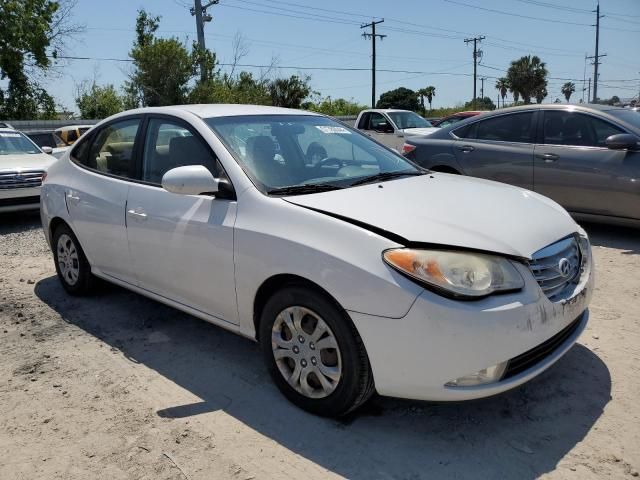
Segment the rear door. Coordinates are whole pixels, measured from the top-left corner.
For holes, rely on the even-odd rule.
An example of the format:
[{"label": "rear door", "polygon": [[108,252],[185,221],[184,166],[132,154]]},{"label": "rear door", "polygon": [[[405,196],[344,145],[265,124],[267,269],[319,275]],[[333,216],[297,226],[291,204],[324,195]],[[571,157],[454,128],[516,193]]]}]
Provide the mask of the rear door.
[{"label": "rear door", "polygon": [[466,175],[489,179],[510,184],[529,189],[533,189],[533,165],[535,126],[537,111],[524,111],[494,116],[463,126],[452,131],[456,138],[453,149],[458,162]]},{"label": "rear door", "polygon": [[231,323],[238,323],[235,296],[235,279],[233,257],[233,235],[237,206],[235,199],[208,195],[181,195],[170,193],[161,187],[162,176],[170,169],[186,165],[205,165],[215,177],[227,177],[212,150],[190,125],[179,119],[168,116],[153,116],[148,119],[140,175],[142,181],[132,185],[128,196],[126,213],[129,246],[140,286],[149,291]]},{"label": "rear door", "polygon": [[71,159],[78,167],[66,191],[66,201],[73,228],[93,268],[97,268],[106,275],[132,284],[136,282],[128,246],[125,219],[125,209],[129,188],[136,175],[135,157],[139,143],[141,117],[132,117],[117,120],[101,127],[92,135],[81,142],[72,150]]},{"label": "rear door", "polygon": [[607,149],[605,141],[608,136],[621,133],[627,133],[622,127],[614,124],[608,120],[594,115],[569,109],[559,110],[543,111],[541,143],[535,146],[535,191],[551,198],[572,212],[640,219],[640,152]]}]

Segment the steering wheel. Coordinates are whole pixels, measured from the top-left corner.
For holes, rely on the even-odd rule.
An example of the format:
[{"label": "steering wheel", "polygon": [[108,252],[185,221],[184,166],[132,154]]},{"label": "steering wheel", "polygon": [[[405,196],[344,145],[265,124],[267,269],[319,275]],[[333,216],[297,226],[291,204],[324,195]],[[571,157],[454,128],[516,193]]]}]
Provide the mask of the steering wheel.
[{"label": "steering wheel", "polygon": [[316,169],[319,169],[325,166],[330,165],[335,165],[339,167],[340,168],[344,167],[347,163],[343,160],[339,159],[335,157],[327,157],[318,162],[315,166]]}]

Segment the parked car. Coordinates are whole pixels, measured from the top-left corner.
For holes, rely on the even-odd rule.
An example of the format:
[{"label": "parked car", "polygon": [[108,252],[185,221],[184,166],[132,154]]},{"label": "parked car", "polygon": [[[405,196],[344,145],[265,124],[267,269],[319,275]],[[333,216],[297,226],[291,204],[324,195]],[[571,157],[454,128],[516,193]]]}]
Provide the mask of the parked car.
[{"label": "parked car", "polygon": [[[478,398],[503,392],[534,378],[565,354],[586,326],[593,283],[591,252],[587,235],[558,204],[534,193],[491,181],[427,172],[350,127],[313,112],[249,105],[190,105],[141,109],[120,113],[101,122],[50,168],[43,187],[42,222],[62,287],[75,296],[89,292],[97,276],[259,342],[270,374],[281,392],[298,406],[321,415],[342,415],[361,405],[373,392],[406,398],[450,401]],[[313,142],[323,147],[329,155],[318,163],[308,164],[305,152]]]},{"label": "parked car", "polygon": [[402,148],[404,138],[415,135],[428,135],[438,130],[432,124],[412,111],[393,109],[372,109],[361,111],[354,126],[381,143],[398,151]]},{"label": "parked car", "polygon": [[76,140],[92,127],[92,125],[73,125],[57,128],[55,132],[64,142],[64,144],[68,146],[73,144]]},{"label": "parked car", "polygon": [[458,112],[454,114],[444,117],[435,122],[432,122],[433,126],[441,128],[445,127],[474,116],[484,113],[483,111],[466,111],[462,112]]},{"label": "parked car", "polygon": [[405,156],[428,169],[492,179],[532,190],[553,199],[579,219],[640,226],[640,115],[627,109],[600,105],[576,106],[550,104],[515,107],[488,113],[445,128],[429,137],[422,139],[408,139],[403,149]]},{"label": "parked car", "polygon": [[0,122],[0,128],[7,128],[12,129],[13,127],[9,123],[2,121],[4,122]]},{"label": "parked car", "polygon": [[61,138],[52,130],[30,130],[22,132],[26,135],[35,143],[40,147],[47,147],[51,148],[51,155],[59,159],[65,151],[69,148]]},{"label": "parked car", "polygon": [[51,151],[50,147],[40,148],[22,133],[10,128],[0,128],[0,212],[6,212],[33,209],[38,209],[40,201],[40,188],[43,177],[48,167],[54,163],[55,159],[50,155]]}]

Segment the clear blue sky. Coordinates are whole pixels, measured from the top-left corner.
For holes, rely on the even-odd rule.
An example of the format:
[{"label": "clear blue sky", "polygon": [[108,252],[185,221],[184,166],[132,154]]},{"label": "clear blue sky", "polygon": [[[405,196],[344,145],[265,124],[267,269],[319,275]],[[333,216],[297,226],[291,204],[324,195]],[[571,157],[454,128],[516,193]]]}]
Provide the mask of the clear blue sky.
[{"label": "clear blue sky", "polygon": [[[215,50],[221,63],[231,60],[233,36],[240,32],[245,38],[250,53],[241,61],[248,64],[267,64],[276,56],[280,66],[315,67],[370,68],[371,42],[361,38],[360,23],[385,17],[377,32],[388,36],[378,44],[378,68],[425,73],[378,72],[377,93],[402,86],[416,89],[430,85],[437,87],[433,107],[456,105],[472,97],[472,71],[472,47],[465,44],[464,38],[479,35],[487,36],[480,46],[484,52],[478,76],[486,76],[485,93],[496,101],[495,77],[503,75],[511,60],[525,54],[538,54],[547,64],[550,78],[548,102],[561,97],[560,86],[568,79],[579,79],[573,101],[580,99],[586,54],[593,55],[595,39],[595,14],[584,12],[595,8],[596,0],[408,0],[402,1],[354,0],[348,1],[326,0],[322,2],[303,0],[264,1],[258,0],[222,0],[208,11],[215,17],[205,28],[207,47]],[[86,31],[69,43],[66,54],[85,57],[126,59],[133,41],[136,12],[140,7],[162,17],[159,32],[163,36],[175,36],[189,44],[195,37],[195,22],[188,9],[191,0],[108,0],[79,0],[73,19],[86,25]],[[614,94],[629,97],[638,95],[640,80],[622,83],[618,80],[640,79],[640,0],[601,0],[601,15],[600,53],[607,53],[600,68],[599,96],[604,99]],[[102,60],[76,60],[67,62],[61,77],[48,79],[46,87],[64,107],[75,110],[74,93],[76,84],[96,75],[99,83],[123,84],[130,67],[128,63]],[[370,103],[370,71],[328,71],[281,68],[278,75],[310,74],[313,89],[325,96],[349,98],[365,104]],[[593,76],[593,67],[587,64],[587,77]],[[489,10],[497,10],[531,18],[508,15]]]}]

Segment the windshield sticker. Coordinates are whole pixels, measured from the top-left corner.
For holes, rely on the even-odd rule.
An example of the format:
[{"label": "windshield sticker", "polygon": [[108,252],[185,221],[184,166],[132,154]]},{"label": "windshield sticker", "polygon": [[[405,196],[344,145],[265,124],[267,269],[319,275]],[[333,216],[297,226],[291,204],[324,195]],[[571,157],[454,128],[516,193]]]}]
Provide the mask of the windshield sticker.
[{"label": "windshield sticker", "polygon": [[343,127],[337,126],[316,126],[316,128],[324,133],[329,134],[351,134],[351,132],[347,129]]},{"label": "windshield sticker", "polygon": [[22,136],[18,133],[12,133],[0,132],[0,137],[21,138],[20,137]]}]

